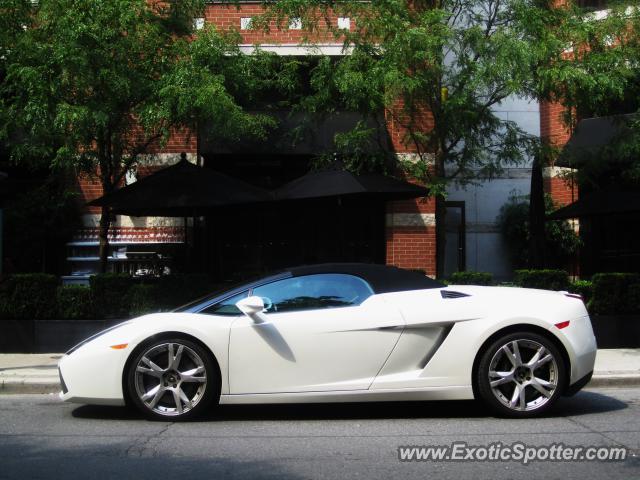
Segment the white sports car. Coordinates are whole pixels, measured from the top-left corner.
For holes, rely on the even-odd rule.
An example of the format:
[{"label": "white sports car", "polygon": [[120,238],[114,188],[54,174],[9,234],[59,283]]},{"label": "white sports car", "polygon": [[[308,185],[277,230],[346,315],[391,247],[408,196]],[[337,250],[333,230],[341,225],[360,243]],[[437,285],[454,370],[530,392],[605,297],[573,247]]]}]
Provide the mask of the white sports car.
[{"label": "white sports car", "polygon": [[418,273],[388,266],[364,264],[326,264],[294,268],[195,302],[170,313],[151,314],[125,322],[97,334],[71,349],[59,362],[63,399],[72,402],[112,405],[133,404],[149,417],[175,420],[194,417],[215,404],[238,404],[465,399],[479,398],[499,414],[524,418],[546,412],[561,395],[573,394],[591,379],[597,347],[588,314],[580,297],[564,292],[499,287],[445,286]]}]

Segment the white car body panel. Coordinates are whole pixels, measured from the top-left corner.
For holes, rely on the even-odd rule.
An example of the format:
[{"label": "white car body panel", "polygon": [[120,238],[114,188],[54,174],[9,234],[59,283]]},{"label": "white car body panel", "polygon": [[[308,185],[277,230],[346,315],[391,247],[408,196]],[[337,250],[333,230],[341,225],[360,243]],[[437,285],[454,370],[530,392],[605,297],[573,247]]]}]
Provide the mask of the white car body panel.
[{"label": "white car body panel", "polygon": [[257,324],[247,317],[239,317],[231,326],[229,353],[230,394],[275,393],[344,390],[363,390],[369,387],[394,347],[404,327],[404,320],[395,306],[387,303],[383,296],[373,295],[359,306],[271,314],[267,315],[268,322]]},{"label": "white car body panel", "polygon": [[[59,367],[68,391],[60,396],[67,401],[98,404],[124,404],[123,373],[128,359],[140,343],[155,335],[170,332],[191,336],[203,343],[215,356],[221,372],[221,403],[271,403],[462,399],[473,399],[472,374],[474,363],[483,344],[496,332],[513,325],[527,325],[546,330],[562,343],[570,362],[570,384],[577,382],[591,372],[595,361],[596,345],[590,321],[583,303],[560,292],[498,287],[449,286],[444,289],[470,295],[462,298],[443,298],[440,288],[375,294],[359,306],[267,314],[268,322],[259,324],[245,316],[221,316],[191,313],[162,313],[140,317],[97,337],[61,359]],[[570,325],[560,330],[554,325],[569,320]],[[127,348],[116,350],[110,346],[127,343]]]}]

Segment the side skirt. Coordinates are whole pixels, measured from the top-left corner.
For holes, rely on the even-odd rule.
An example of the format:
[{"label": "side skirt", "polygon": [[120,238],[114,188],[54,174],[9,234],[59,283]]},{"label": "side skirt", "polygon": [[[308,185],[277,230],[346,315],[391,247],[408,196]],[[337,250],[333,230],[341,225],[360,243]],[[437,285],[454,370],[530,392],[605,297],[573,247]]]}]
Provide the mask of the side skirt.
[{"label": "side skirt", "polygon": [[367,390],[320,392],[304,392],[261,394],[225,394],[220,396],[220,404],[267,404],[290,403],[328,403],[351,402],[415,401],[438,400],[468,400],[474,398],[472,386],[463,386],[431,387],[425,388],[401,390]]}]

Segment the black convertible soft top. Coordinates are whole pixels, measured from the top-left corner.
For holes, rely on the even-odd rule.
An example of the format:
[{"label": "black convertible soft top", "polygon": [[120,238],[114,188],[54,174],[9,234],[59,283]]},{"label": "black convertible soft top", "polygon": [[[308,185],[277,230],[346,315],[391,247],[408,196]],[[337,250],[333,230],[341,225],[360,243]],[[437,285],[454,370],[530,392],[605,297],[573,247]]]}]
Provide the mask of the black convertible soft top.
[{"label": "black convertible soft top", "polygon": [[368,282],[376,294],[409,290],[440,288],[446,286],[418,272],[399,268],[394,266],[386,265],[358,263],[328,263],[296,267],[283,270],[291,273],[292,277],[326,273],[339,273],[357,276]]}]

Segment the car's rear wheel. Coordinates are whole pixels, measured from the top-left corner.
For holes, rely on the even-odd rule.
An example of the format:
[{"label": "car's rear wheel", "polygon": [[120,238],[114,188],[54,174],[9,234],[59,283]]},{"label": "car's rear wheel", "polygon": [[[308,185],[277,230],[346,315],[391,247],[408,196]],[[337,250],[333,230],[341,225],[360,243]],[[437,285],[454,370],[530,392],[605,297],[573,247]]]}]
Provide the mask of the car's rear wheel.
[{"label": "car's rear wheel", "polygon": [[219,376],[209,353],[197,343],[181,338],[173,338],[151,341],[140,348],[130,364],[127,379],[128,393],[133,404],[148,417],[173,421],[189,419],[199,415],[217,398],[219,391]]},{"label": "car's rear wheel", "polygon": [[539,415],[549,410],[561,395],[566,384],[567,368],[560,352],[553,342],[544,336],[536,333],[523,331],[509,334],[497,339],[482,352],[476,374],[476,385],[480,398],[497,413],[506,416],[523,418]]}]

